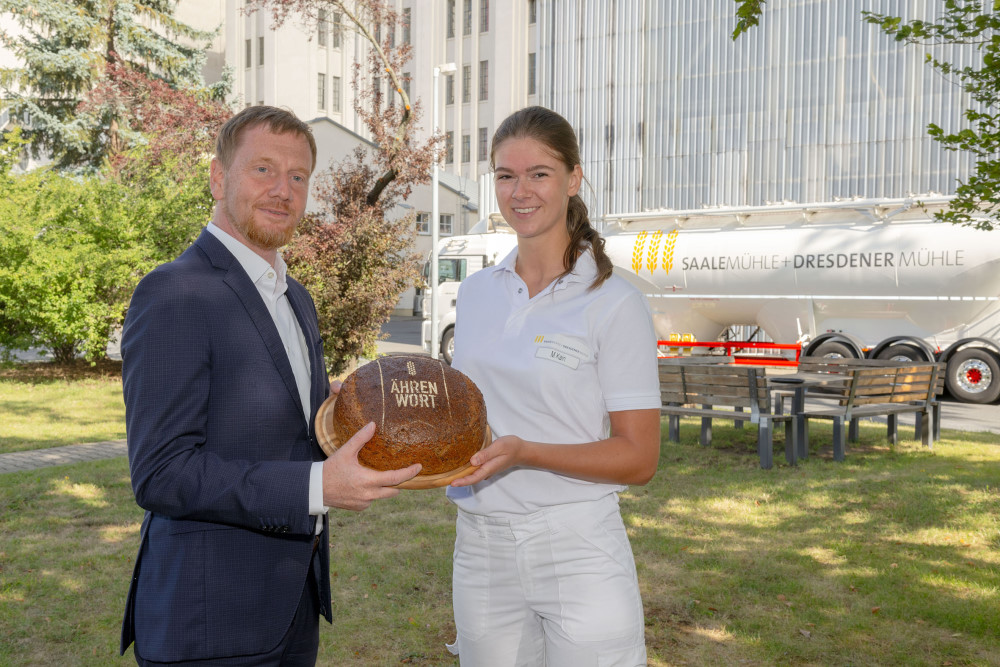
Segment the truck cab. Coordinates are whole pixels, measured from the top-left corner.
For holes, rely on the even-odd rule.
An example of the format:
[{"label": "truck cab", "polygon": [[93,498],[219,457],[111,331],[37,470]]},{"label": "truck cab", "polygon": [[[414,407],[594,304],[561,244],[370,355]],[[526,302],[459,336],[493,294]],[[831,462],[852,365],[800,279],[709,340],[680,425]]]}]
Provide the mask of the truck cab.
[{"label": "truck cab", "polygon": [[[450,364],[454,353],[454,330],[456,314],[455,309],[458,290],[462,281],[477,271],[494,265],[505,257],[516,245],[517,239],[516,235],[499,214],[495,213],[477,222],[467,235],[453,236],[440,241],[438,247],[438,330],[441,355],[446,362]],[[428,288],[421,290],[422,338],[424,350],[431,351],[431,331],[430,256],[424,264],[423,276]]]}]

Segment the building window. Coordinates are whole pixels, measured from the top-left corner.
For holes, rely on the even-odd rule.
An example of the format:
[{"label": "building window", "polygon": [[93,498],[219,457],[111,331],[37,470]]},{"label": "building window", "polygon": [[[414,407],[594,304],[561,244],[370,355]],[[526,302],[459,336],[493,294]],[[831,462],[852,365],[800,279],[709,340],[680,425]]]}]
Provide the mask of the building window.
[{"label": "building window", "polygon": [[471,138],[469,134],[462,134],[462,146],[461,148],[462,152],[461,158],[463,163],[467,163],[471,161]]},{"label": "building window", "polygon": [[326,110],[326,87],[327,79],[325,73],[317,73],[317,90],[318,110]]},{"label": "building window", "polygon": [[451,38],[455,37],[455,0],[447,0],[446,15],[447,27],[446,34],[447,38]]},{"label": "building window", "polygon": [[408,99],[410,95],[410,84],[411,76],[410,72],[403,72],[402,83],[402,87],[403,89]]},{"label": "building window", "polygon": [[488,159],[488,135],[487,128],[483,127],[478,128],[478,161],[484,161]]},{"label": "building window", "polygon": [[402,32],[403,44],[409,45],[411,42],[411,25],[412,15],[411,8],[403,8],[402,27]]},{"label": "building window", "polygon": [[258,66],[264,66],[264,37],[261,35],[258,39]]},{"label": "building window", "polygon": [[462,82],[462,102],[467,103],[471,102],[471,65],[463,65]]},{"label": "building window", "polygon": [[454,131],[448,131],[445,135],[445,155],[444,160],[446,164],[452,164],[454,161],[453,157],[454,153]]},{"label": "building window", "polygon": [[480,0],[479,31],[482,32],[489,32],[489,0]]},{"label": "building window", "polygon": [[536,94],[536,53],[528,53],[528,79],[527,86],[529,95],[533,95]]},{"label": "building window", "polygon": [[252,65],[252,39],[245,39],[245,67],[249,69]]},{"label": "building window", "polygon": [[478,101],[486,101],[488,98],[489,69],[488,65],[488,61],[480,61],[479,66],[479,88]]},{"label": "building window", "polygon": [[528,14],[529,24],[535,24],[537,21],[537,0],[528,0]]},{"label": "building window", "polygon": [[451,235],[453,232],[453,214],[439,214],[439,233],[442,235]]},{"label": "building window", "polygon": [[472,31],[472,0],[463,0],[463,35],[466,36],[471,35]]},{"label": "building window", "polygon": [[445,100],[448,105],[454,104],[455,99],[454,90],[455,79],[454,74],[447,74],[445,77]]},{"label": "building window", "polygon": [[455,133],[450,131],[444,133],[444,164],[451,164],[455,162]]},{"label": "building window", "polygon": [[328,35],[327,15],[325,9],[319,9],[317,16],[317,41],[319,47],[327,47]]},{"label": "building window", "polygon": [[339,49],[342,45],[342,13],[338,12],[334,12],[333,16],[332,37],[332,48]]},{"label": "building window", "polygon": [[340,113],[342,109],[341,104],[341,81],[340,77],[334,76],[331,79],[331,83],[332,111],[336,113]]},{"label": "building window", "polygon": [[416,214],[416,234],[431,234],[430,225],[430,213],[425,212],[421,212]]}]

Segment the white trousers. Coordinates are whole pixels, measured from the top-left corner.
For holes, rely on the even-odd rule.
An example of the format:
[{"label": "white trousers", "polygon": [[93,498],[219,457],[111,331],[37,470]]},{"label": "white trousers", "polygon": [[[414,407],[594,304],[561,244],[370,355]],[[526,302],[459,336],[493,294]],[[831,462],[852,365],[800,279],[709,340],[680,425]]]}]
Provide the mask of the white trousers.
[{"label": "white trousers", "polygon": [[453,603],[458,638],[448,649],[459,655],[462,667],[634,667],[646,665],[643,612],[634,561],[615,495],[596,501],[549,508],[523,517],[501,518],[477,515],[459,510],[453,566]]}]

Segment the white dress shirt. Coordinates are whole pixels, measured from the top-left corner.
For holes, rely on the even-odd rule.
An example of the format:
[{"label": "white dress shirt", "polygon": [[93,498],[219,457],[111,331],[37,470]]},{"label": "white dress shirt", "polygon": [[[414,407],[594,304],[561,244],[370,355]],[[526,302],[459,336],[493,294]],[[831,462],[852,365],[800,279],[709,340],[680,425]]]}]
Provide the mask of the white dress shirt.
[{"label": "white dress shirt", "polygon": [[[300,326],[287,297],[287,266],[279,252],[273,266],[244,244],[211,222],[207,226],[207,230],[220,240],[239,262],[259,292],[277,329],[291,366],[300,398],[307,427],[311,409],[310,393],[311,371],[306,342]],[[309,509],[311,515],[323,515],[329,510],[322,502],[322,462],[314,462],[310,472],[309,497]],[[317,521],[317,535],[322,527]]]}]

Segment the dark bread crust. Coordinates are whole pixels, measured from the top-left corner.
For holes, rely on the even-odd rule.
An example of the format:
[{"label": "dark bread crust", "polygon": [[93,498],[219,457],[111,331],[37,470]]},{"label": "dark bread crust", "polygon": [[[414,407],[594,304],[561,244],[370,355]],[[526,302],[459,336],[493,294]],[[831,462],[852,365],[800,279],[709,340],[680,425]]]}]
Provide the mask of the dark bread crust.
[{"label": "dark bread crust", "polygon": [[370,421],[376,424],[375,436],[359,451],[359,462],[378,471],[403,468],[417,462],[422,464],[421,476],[449,472],[467,464],[472,455],[482,447],[487,427],[486,410],[481,392],[467,376],[442,362],[419,354],[382,357],[359,368],[346,378],[338,395],[334,409],[334,431],[342,444]]}]

